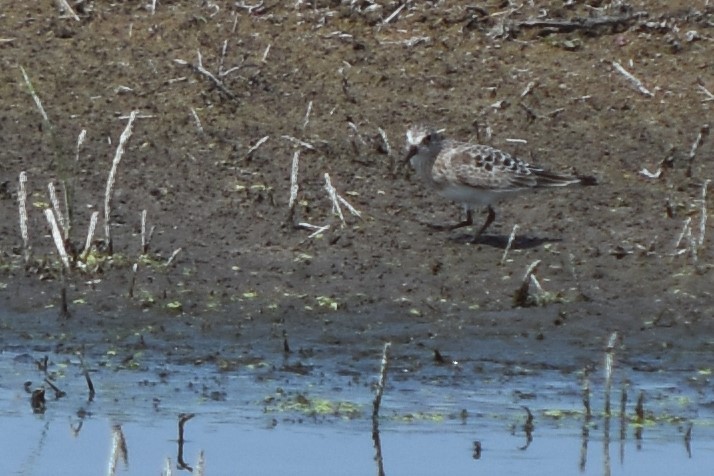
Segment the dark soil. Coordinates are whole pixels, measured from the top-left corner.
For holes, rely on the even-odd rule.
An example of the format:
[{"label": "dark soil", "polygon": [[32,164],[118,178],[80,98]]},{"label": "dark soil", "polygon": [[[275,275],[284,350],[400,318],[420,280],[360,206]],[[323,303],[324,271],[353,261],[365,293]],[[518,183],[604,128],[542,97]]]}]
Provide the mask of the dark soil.
[{"label": "dark soil", "polygon": [[[618,8],[608,2],[547,2],[510,9],[506,2],[410,2],[387,24],[382,23],[401,2],[269,2],[252,10],[229,3],[158,1],[153,15],[142,2],[78,2],[79,22],[60,13],[51,2],[7,2],[0,13],[0,138],[0,261],[5,330],[23,331],[21,314],[59,304],[61,286],[57,256],[43,211],[49,206],[48,182],[71,189],[71,244],[81,251],[92,211],[100,212],[91,261],[67,274],[70,321],[95,323],[88,315],[125,316],[109,322],[129,327],[145,308],[158,320],[180,315],[182,322],[222,330],[256,321],[284,323],[295,317],[345,338],[368,329],[380,340],[400,337],[400,324],[448,339],[514,335],[534,343],[561,334],[576,346],[603,346],[611,331],[618,329],[635,349],[709,349],[714,315],[711,219],[695,255],[687,238],[677,246],[685,221],[691,218],[693,241],[701,237],[703,183],[714,176],[714,141],[705,138],[692,162],[688,156],[702,126],[712,122],[714,79],[714,7],[703,1],[638,1]],[[485,142],[556,171],[596,175],[599,186],[521,196],[498,207],[496,222],[479,244],[468,244],[468,231],[436,232],[422,223],[457,221],[459,208],[432,194],[398,165],[407,126],[417,121],[444,128],[448,137]],[[109,259],[104,230],[104,191],[116,147],[131,110],[140,111],[117,172],[111,215],[114,257]],[[539,307],[515,306],[514,296],[530,263],[542,260],[536,275],[545,291]],[[27,171],[30,262],[25,266],[18,214],[18,175]],[[361,219],[345,212],[345,224],[334,213],[324,184],[326,172],[338,192],[361,213]],[[297,205],[289,212],[291,160],[300,150]],[[141,258],[140,215],[146,209],[148,228],[156,227],[147,255]],[[44,122],[19,69],[23,67],[48,116]],[[617,61],[653,94],[642,94],[612,64]],[[222,82],[222,88],[196,69],[199,51],[203,66]],[[501,265],[508,237],[518,223],[516,242]],[[318,236],[298,223],[330,227]],[[660,178],[646,178],[640,170],[655,171],[664,163]],[[77,155],[77,137],[84,128],[87,136]],[[571,23],[527,24],[544,18]],[[131,298],[132,263],[139,262]]]}]

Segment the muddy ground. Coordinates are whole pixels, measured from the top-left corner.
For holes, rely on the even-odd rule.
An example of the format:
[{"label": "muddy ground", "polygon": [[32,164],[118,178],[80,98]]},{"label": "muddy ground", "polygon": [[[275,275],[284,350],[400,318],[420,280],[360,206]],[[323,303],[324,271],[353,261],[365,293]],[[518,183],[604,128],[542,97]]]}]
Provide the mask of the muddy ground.
[{"label": "muddy ground", "polygon": [[[151,12],[151,2],[74,2],[78,21],[46,2],[8,2],[0,13],[0,138],[0,237],[5,337],[92,327],[134,329],[177,321],[195,329],[176,338],[214,329],[227,339],[249,334],[252,323],[274,324],[276,343],[293,321],[323,331],[327,342],[338,343],[369,334],[376,341],[442,338],[441,349],[451,341],[514,336],[531,343],[567,341],[575,347],[601,348],[612,330],[619,330],[633,351],[710,350],[713,321],[711,219],[701,232],[703,183],[714,176],[714,140],[705,139],[690,163],[690,150],[704,124],[711,123],[714,85],[714,7],[703,0],[691,2],[494,2],[322,2],[211,3],[159,1]],[[429,193],[414,177],[396,169],[408,124],[428,122],[455,138],[489,143],[554,170],[596,175],[599,186],[522,196],[498,206],[496,223],[478,244],[468,243],[466,231],[436,232],[421,222],[458,220],[459,207]],[[30,317],[49,305],[58,310],[61,285],[58,261],[43,211],[50,205],[47,183],[72,190],[70,241],[81,251],[92,212],[100,212],[91,259],[80,259],[66,278],[71,319],[50,324]],[[111,212],[114,257],[108,258],[104,228],[104,192],[119,138],[131,111],[140,111],[117,172]],[[529,264],[541,259],[537,277],[546,292],[539,307],[515,306],[513,297]],[[30,261],[25,266],[18,214],[18,175],[27,172]],[[337,218],[325,188],[326,172],[338,193],[362,214]],[[299,150],[297,205],[289,212],[291,161]],[[146,255],[141,258],[141,210],[147,210],[147,228],[156,227]],[[19,68],[23,67],[48,116],[44,121]],[[513,248],[502,263],[507,238],[516,223],[519,227]],[[643,83],[640,91],[615,68],[614,61]],[[689,218],[692,239],[676,244]],[[295,223],[330,227],[320,235]],[[655,171],[665,162],[660,178],[645,177],[640,170]],[[202,65],[221,85],[197,69],[200,54]],[[132,263],[139,262],[131,297]],[[82,129],[87,139],[76,147]]]}]

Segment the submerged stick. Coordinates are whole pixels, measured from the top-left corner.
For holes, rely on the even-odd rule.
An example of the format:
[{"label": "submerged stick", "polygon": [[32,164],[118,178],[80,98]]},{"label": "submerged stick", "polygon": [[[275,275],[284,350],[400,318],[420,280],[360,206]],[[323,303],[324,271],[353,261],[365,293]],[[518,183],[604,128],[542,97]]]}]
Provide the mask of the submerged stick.
[{"label": "submerged stick", "polygon": [[82,353],[78,352],[77,354],[79,358],[82,369],[83,374],[85,378],[89,392],[88,402],[93,401],[95,394],[95,389],[93,383],[89,374],[89,371],[84,360]]},{"label": "submerged stick", "polygon": [[186,469],[191,472],[193,471],[191,467],[184,461],[183,454],[183,447],[185,442],[184,435],[184,426],[186,422],[193,418],[196,415],[191,413],[190,414],[182,413],[179,415],[178,426],[178,444],[177,465],[179,469]]},{"label": "submerged stick", "polygon": [[605,415],[609,417],[611,413],[611,400],[612,378],[613,366],[615,354],[615,347],[618,337],[618,332],[613,332],[610,337],[606,348],[605,357]]},{"label": "submerged stick", "polygon": [[132,134],[133,123],[138,113],[137,110],[131,112],[126,126],[120,137],[119,143],[117,147],[108,178],[106,186],[104,206],[105,234],[107,242],[108,254],[113,255],[113,245],[111,231],[111,223],[110,216],[112,203],[114,185],[118,166],[124,153],[125,146]]},{"label": "submerged stick", "polygon": [[381,406],[381,402],[386,384],[386,379],[389,361],[389,350],[391,346],[391,342],[386,342],[383,348],[379,378],[373,403],[372,422],[372,435],[376,454],[375,458],[378,468],[378,476],[385,476],[383,463],[383,459],[379,429],[379,411]]}]

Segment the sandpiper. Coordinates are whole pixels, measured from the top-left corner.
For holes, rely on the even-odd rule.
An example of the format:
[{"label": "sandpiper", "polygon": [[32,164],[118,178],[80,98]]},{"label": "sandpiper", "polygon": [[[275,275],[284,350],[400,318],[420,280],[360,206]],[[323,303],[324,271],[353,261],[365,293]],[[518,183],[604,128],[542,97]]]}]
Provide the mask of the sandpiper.
[{"label": "sandpiper", "polygon": [[430,225],[436,229],[450,230],[473,225],[473,209],[477,206],[486,206],[488,215],[485,222],[473,237],[474,243],[496,218],[493,206],[498,201],[526,190],[550,187],[561,187],[573,185],[593,185],[597,182],[593,177],[566,175],[560,175],[529,164],[507,153],[489,146],[445,139],[438,131],[424,125],[417,125],[409,128],[406,135],[408,151],[403,162],[409,161],[421,179],[431,188],[444,197],[463,205],[466,211],[466,220],[452,225]]}]

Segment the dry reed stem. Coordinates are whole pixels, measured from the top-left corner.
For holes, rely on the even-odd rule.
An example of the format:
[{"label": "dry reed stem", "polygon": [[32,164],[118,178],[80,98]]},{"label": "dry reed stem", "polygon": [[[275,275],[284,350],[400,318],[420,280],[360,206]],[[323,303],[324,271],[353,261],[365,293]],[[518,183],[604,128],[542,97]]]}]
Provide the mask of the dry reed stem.
[{"label": "dry reed stem", "polygon": [[509,237],[506,248],[504,250],[500,263],[500,265],[504,265],[506,261],[508,253],[512,246],[517,231],[519,227],[517,224],[515,224]]},{"label": "dry reed stem", "polygon": [[49,119],[42,105],[41,101],[39,97],[36,93],[34,88],[24,68],[20,66],[21,71],[23,75],[24,80],[33,99],[45,122],[49,124]]},{"label": "dry reed stem", "polygon": [[127,124],[121,135],[115,154],[107,181],[104,205],[105,234],[107,241],[108,251],[110,255],[113,253],[113,245],[112,241],[110,216],[114,185],[118,166],[124,153],[125,146],[132,134],[133,123],[139,111],[131,111]]},{"label": "dry reed stem", "polygon": [[296,150],[294,154],[292,159],[290,181],[291,185],[290,185],[289,208],[292,210],[295,205],[299,188],[297,180],[298,178],[298,172],[299,162],[300,150]]},{"label": "dry reed stem", "polygon": [[27,175],[25,171],[21,171],[19,175],[18,205],[19,209],[19,215],[21,236],[23,241],[24,258],[26,266],[29,262],[30,258],[30,249],[28,228],[27,224],[28,220],[26,205],[27,193],[26,189]]},{"label": "dry reed stem", "polygon": [[48,190],[53,210],[55,214],[57,220],[62,231],[62,235],[66,240],[68,237],[68,224],[65,217],[62,213],[59,200],[57,196],[55,187],[53,182],[48,182]]},{"label": "dry reed stem", "polygon": [[86,259],[91,250],[93,236],[95,232],[96,226],[98,220],[99,212],[94,211],[91,216],[87,234],[84,248],[79,258],[83,261]]},{"label": "dry reed stem", "polygon": [[43,211],[50,226],[52,237],[59,254],[60,258],[66,269],[70,270],[70,261],[64,245],[64,241],[58,225],[54,214],[52,210],[48,208]]},{"label": "dry reed stem", "polygon": [[332,184],[328,173],[324,173],[325,183],[325,188],[332,203],[332,212],[338,215],[343,225],[347,225],[346,224],[340,205],[340,203],[346,207],[350,212],[351,214],[361,218],[361,213],[352,206],[349,202],[339,195]]},{"label": "dry reed stem", "polygon": [[313,105],[313,101],[309,101],[307,108],[302,127],[303,131],[306,129],[309,123],[311,113]]},{"label": "dry reed stem", "polygon": [[615,348],[618,338],[618,332],[613,332],[610,336],[606,347],[604,368],[605,372],[605,413],[608,417],[611,413],[610,409],[611,407],[611,395],[612,381],[613,367],[615,355]]},{"label": "dry reed stem", "polygon": [[706,179],[702,185],[701,198],[700,222],[698,243],[699,247],[702,247],[705,239],[705,235],[707,219],[707,214],[706,199],[708,186],[711,181],[710,179]]},{"label": "dry reed stem", "polygon": [[117,472],[117,465],[120,458],[123,460],[125,467],[128,463],[128,455],[126,441],[122,430],[121,425],[113,425],[112,430],[112,439],[111,448],[108,471],[108,476],[115,476]]},{"label": "dry reed stem", "polygon": [[78,136],[76,147],[76,155],[75,160],[79,162],[79,158],[80,152],[81,147],[85,141],[87,133],[86,129],[83,129]]},{"label": "dry reed stem", "polygon": [[197,113],[193,107],[191,107],[190,110],[194,120],[197,129],[202,136],[204,134],[204,130],[201,123],[200,119]]}]

